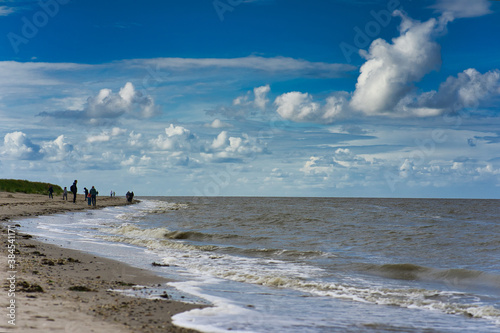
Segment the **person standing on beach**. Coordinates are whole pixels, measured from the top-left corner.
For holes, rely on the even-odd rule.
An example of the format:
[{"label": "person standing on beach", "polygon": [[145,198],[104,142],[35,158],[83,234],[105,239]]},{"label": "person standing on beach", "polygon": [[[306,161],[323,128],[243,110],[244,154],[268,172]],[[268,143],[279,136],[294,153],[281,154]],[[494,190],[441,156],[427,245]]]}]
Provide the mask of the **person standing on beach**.
[{"label": "person standing on beach", "polygon": [[85,196],[84,201],[87,200],[88,194],[89,194],[89,190],[85,187],[84,188],[84,194]]},{"label": "person standing on beach", "polygon": [[73,203],[76,203],[77,187],[77,180],[74,180],[74,182],[72,186],[71,185],[70,189],[73,194]]},{"label": "person standing on beach", "polygon": [[67,192],[67,187],[64,187],[63,194],[63,200],[67,200],[68,190]]},{"label": "person standing on beach", "polygon": [[53,193],[54,191],[52,185],[50,185],[48,190],[49,194],[49,198],[52,198],[53,200]]},{"label": "person standing on beach", "polygon": [[91,198],[92,204],[95,208],[96,204],[96,197],[98,193],[94,186],[93,185],[90,191]]}]

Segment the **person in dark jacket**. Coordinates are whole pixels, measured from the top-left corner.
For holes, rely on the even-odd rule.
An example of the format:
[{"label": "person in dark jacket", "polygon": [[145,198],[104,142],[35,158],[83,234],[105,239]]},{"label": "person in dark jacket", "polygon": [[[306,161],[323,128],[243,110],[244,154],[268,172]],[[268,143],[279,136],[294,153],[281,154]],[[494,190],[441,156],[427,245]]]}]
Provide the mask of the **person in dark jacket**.
[{"label": "person in dark jacket", "polygon": [[89,194],[91,195],[91,201],[93,206],[95,207],[96,205],[96,197],[98,193],[94,186],[92,186],[92,187]]},{"label": "person in dark jacket", "polygon": [[73,194],[73,203],[76,203],[77,187],[77,180],[74,180],[74,182],[72,186],[71,185],[70,189]]}]

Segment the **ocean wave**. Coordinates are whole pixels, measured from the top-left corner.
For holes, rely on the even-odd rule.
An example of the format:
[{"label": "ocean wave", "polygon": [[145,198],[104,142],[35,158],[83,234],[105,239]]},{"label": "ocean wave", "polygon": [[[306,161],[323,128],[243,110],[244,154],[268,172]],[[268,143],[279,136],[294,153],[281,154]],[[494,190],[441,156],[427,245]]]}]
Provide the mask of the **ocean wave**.
[{"label": "ocean wave", "polygon": [[389,264],[379,265],[367,264],[363,265],[365,271],[388,278],[403,280],[411,280],[434,281],[444,282],[454,285],[462,285],[500,288],[500,276],[476,270],[460,269],[439,269],[421,266],[413,264],[406,263],[402,264]]},{"label": "ocean wave", "polygon": [[212,234],[188,230],[180,230],[172,231],[165,227],[141,229],[136,225],[132,223],[125,223],[120,226],[109,228],[102,228],[101,231],[116,235],[123,235],[129,237],[160,239],[183,240],[193,240],[198,241],[214,239],[237,238],[237,235],[227,234]]},{"label": "ocean wave", "polygon": [[152,201],[154,204],[154,206],[143,210],[148,214],[163,214],[167,212],[172,211],[187,209],[189,206],[188,204],[180,203],[175,203],[160,201]]},{"label": "ocean wave", "polygon": [[240,250],[242,254],[246,255],[255,256],[261,256],[282,258],[289,259],[308,259],[321,257],[323,258],[328,257],[333,258],[338,256],[336,254],[320,251],[310,250],[306,251],[292,250],[284,249],[262,248],[239,249],[234,248],[235,253]]},{"label": "ocean wave", "polygon": [[128,221],[132,221],[145,218],[149,215],[158,215],[167,213],[173,211],[188,209],[190,205],[183,203],[167,202],[163,201],[153,200],[144,200],[133,208],[137,210],[117,215],[116,218],[122,220]]},{"label": "ocean wave", "polygon": [[460,303],[453,301],[466,295],[458,293],[435,290],[418,289],[362,287],[348,284],[313,281],[297,276],[288,276],[281,273],[285,272],[280,269],[273,271],[265,268],[261,270],[256,267],[252,269],[244,269],[245,265],[241,265],[235,270],[227,266],[211,265],[196,265],[197,271],[220,278],[239,282],[256,284],[276,288],[286,288],[305,292],[316,296],[339,298],[371,304],[396,306],[406,308],[424,309],[443,312],[443,313],[491,320],[500,325],[500,310],[492,306],[469,303]]},{"label": "ocean wave", "polygon": [[135,225],[126,223],[118,227],[101,229],[101,231],[112,234],[117,235],[121,235],[126,236],[132,238],[132,237],[140,239],[160,239],[169,238],[166,236],[172,233],[172,231],[164,227],[156,228],[142,229]]},{"label": "ocean wave", "polygon": [[185,243],[176,242],[171,240],[165,239],[164,240],[156,238],[143,238],[120,236],[111,236],[99,235],[98,238],[111,242],[122,243],[144,247],[150,250],[162,251],[171,249],[185,251],[195,251],[210,252],[219,249],[219,247],[212,245],[193,245]]}]

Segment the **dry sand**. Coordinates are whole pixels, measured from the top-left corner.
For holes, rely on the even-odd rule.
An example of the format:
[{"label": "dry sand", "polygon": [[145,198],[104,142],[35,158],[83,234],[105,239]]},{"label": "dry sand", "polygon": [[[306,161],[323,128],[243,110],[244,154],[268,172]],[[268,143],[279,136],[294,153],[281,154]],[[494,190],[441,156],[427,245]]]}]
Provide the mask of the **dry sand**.
[{"label": "dry sand", "polygon": [[[0,331],[35,332],[196,332],[192,330],[172,326],[171,315],[204,306],[163,299],[154,300],[125,296],[111,290],[127,289],[134,285],[156,286],[169,281],[147,271],[129,266],[120,262],[40,242],[28,235],[18,234],[16,224],[22,224],[23,217],[51,214],[67,211],[90,209],[80,195],[76,202],[64,201],[60,198],[48,199],[48,196],[0,192],[0,223],[2,232],[0,258],[0,275],[2,282],[2,289],[0,293]],[[96,208],[128,204],[124,198],[98,197]],[[16,267],[9,267],[9,259],[14,260]]]}]

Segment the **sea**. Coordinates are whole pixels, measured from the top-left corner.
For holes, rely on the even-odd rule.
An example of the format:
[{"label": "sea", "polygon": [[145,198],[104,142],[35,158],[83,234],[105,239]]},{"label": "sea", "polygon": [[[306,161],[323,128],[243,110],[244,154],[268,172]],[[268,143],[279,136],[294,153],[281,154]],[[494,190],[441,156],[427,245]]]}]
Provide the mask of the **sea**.
[{"label": "sea", "polygon": [[438,199],[234,197],[142,197],[139,204],[39,217],[20,221],[21,231],[36,235],[43,241],[113,259],[144,269],[175,281],[158,287],[143,286],[119,291],[134,297],[160,298],[165,291],[172,299],[209,305],[204,308],[178,314],[173,317],[175,325],[205,332],[431,332],[500,332],[500,200]]}]

